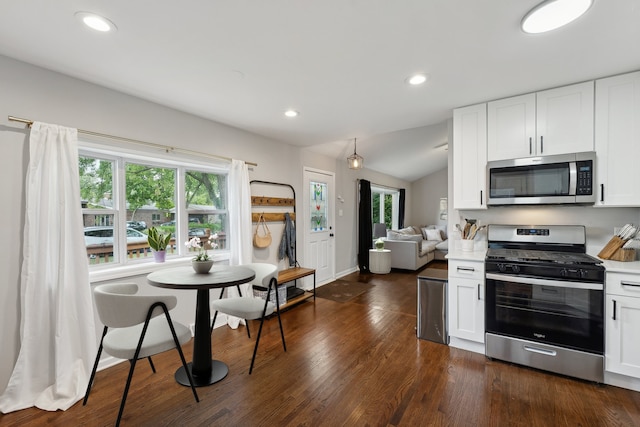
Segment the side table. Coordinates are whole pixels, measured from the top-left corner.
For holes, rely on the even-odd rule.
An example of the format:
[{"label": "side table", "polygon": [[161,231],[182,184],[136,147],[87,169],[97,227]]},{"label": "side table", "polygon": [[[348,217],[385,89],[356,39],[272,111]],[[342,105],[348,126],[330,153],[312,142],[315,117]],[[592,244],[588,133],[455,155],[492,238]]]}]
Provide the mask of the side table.
[{"label": "side table", "polygon": [[391,268],[391,251],[388,249],[369,249],[369,268],[370,272],[377,274],[386,274],[390,272]]}]

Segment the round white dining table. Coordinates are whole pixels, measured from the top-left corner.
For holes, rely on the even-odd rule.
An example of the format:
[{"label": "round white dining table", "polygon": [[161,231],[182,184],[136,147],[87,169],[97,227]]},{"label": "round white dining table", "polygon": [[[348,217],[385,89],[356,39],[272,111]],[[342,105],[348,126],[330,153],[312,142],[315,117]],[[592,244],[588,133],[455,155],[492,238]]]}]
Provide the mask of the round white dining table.
[{"label": "round white dining table", "polygon": [[[181,267],[162,269],[151,273],[147,276],[147,280],[150,285],[162,288],[197,291],[194,342],[192,361],[188,365],[196,386],[205,386],[213,384],[225,378],[228,373],[228,367],[224,362],[212,359],[210,321],[210,309],[209,290],[213,289],[239,285],[250,282],[256,277],[252,269],[240,266],[214,265],[208,274],[196,274],[192,267]],[[175,374],[176,381],[184,386],[191,386],[184,367],[180,367]]]}]

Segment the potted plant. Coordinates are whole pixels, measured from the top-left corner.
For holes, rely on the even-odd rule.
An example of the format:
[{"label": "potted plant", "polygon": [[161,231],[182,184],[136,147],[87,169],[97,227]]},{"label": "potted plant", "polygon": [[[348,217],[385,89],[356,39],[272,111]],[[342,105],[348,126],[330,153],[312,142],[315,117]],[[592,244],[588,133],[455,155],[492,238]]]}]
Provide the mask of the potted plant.
[{"label": "potted plant", "polygon": [[154,258],[156,262],[165,262],[166,248],[169,243],[171,239],[171,233],[166,234],[159,230],[155,227],[151,227],[148,231],[148,241],[149,245],[152,249],[154,254]]},{"label": "potted plant", "polygon": [[[198,237],[194,237],[185,243],[188,249],[194,248],[198,250],[197,254],[192,260],[192,266],[197,273],[202,274],[208,273],[213,264],[213,260],[209,256],[207,250]],[[219,237],[216,233],[208,237],[208,243],[212,249],[217,248],[217,244],[213,241]]]}]

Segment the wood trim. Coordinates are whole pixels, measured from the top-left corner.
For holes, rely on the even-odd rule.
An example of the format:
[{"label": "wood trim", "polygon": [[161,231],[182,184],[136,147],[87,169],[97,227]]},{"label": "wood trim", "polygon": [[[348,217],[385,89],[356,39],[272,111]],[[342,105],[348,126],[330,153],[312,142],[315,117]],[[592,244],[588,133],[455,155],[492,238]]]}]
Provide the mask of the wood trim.
[{"label": "wood trim", "polygon": [[292,198],[265,197],[265,196],[251,196],[251,204],[254,206],[294,206],[296,201]]},{"label": "wood trim", "polygon": [[[279,213],[266,213],[252,212],[252,220],[254,223],[258,221],[261,214],[262,214],[266,222],[283,222],[285,219],[285,212]],[[291,218],[293,222],[296,218],[295,213],[289,212]]]}]

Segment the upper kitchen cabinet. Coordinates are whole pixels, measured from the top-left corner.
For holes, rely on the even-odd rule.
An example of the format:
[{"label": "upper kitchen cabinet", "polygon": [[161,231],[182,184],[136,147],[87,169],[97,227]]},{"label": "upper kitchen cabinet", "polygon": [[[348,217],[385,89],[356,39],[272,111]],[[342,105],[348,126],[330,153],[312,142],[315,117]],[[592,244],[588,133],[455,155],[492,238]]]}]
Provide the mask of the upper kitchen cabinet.
[{"label": "upper kitchen cabinet", "polygon": [[596,181],[599,195],[595,206],[640,206],[640,169],[637,162],[640,157],[640,71],[627,74],[596,80],[595,131],[595,145],[597,154],[596,169]]},{"label": "upper kitchen cabinet", "polygon": [[586,82],[490,102],[488,104],[488,141],[487,146],[488,160],[501,160],[545,155],[564,154],[594,150],[593,124],[594,120],[594,82]]},{"label": "upper kitchen cabinet", "polygon": [[487,149],[489,161],[527,157],[535,153],[535,137],[536,133],[535,124],[535,111],[536,101],[535,94],[528,94],[495,101],[488,102],[488,138]]},{"label": "upper kitchen cabinet", "polygon": [[454,109],[453,116],[453,187],[454,209],[486,209],[486,188],[487,136],[487,103]]}]

